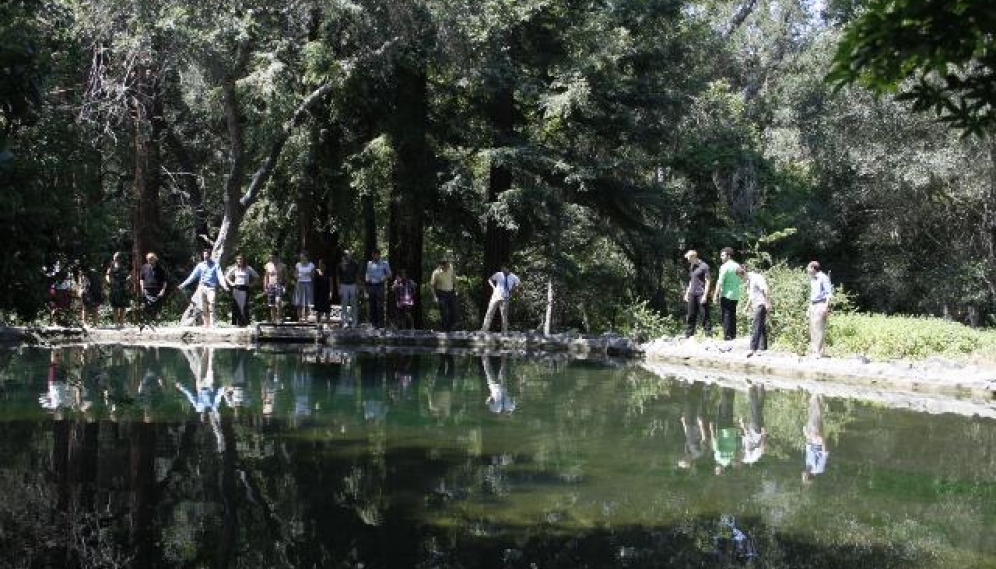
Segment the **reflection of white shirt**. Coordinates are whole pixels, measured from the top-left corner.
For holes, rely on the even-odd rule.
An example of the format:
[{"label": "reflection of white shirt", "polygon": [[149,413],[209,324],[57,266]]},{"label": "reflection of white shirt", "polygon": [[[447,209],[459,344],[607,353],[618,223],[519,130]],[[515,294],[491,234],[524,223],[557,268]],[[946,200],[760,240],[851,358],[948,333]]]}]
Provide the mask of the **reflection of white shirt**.
[{"label": "reflection of white shirt", "polygon": [[743,438],[744,452],[742,460],[743,464],[752,464],[757,462],[764,453],[765,449],[764,445],[762,444],[764,435],[759,432],[748,429],[745,433]]},{"label": "reflection of white shirt", "polygon": [[828,457],[828,452],[824,449],[823,445],[812,443],[807,443],[805,450],[806,465],[809,472],[815,475],[821,474],[825,471]]},{"label": "reflection of white shirt", "polygon": [[519,278],[512,273],[506,274],[498,270],[490,279],[495,283],[492,299],[508,300],[512,291],[520,284]]},{"label": "reflection of white shirt", "polygon": [[62,406],[67,406],[68,394],[68,387],[66,383],[62,382],[49,382],[48,387],[48,392],[39,398],[39,402],[44,409],[51,410],[55,410]]}]

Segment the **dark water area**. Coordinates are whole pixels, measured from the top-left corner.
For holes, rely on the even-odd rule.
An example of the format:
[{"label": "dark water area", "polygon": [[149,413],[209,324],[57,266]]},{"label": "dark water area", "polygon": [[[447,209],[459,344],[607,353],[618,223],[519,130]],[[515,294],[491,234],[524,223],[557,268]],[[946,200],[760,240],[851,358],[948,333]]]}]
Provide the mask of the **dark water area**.
[{"label": "dark water area", "polygon": [[788,567],[837,568],[996,567],[996,421],[974,417],[923,414],[855,400],[823,398],[803,391],[777,391],[754,382],[732,387],[658,377],[632,364],[551,358],[351,352],[303,348],[273,351],[196,348],[181,349],[94,346],[0,351],[0,567]]}]

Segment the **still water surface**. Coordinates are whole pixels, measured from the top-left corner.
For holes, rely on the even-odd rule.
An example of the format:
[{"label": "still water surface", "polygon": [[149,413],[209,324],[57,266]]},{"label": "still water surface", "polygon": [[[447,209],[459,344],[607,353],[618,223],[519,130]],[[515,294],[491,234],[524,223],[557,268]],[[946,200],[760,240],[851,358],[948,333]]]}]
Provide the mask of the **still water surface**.
[{"label": "still water surface", "polygon": [[844,567],[996,567],[996,423],[987,419],[896,410],[855,400],[821,398],[801,391],[776,391],[758,384],[729,387],[662,378],[625,363],[455,355],[322,351],[312,348],[281,351],[78,347],[0,351],[0,566],[9,567]]}]

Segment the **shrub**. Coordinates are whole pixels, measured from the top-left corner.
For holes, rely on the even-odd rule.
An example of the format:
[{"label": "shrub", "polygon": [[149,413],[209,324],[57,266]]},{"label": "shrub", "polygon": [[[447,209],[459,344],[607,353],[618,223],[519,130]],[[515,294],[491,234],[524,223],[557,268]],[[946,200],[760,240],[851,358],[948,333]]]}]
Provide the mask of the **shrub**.
[{"label": "shrub", "polygon": [[672,316],[663,315],[649,307],[648,301],[640,301],[633,304],[625,310],[626,318],[621,328],[622,334],[637,341],[644,342],[650,339],[676,335],[682,330],[682,324]]},{"label": "shrub", "polygon": [[832,315],[829,322],[828,337],[829,352],[833,355],[861,354],[874,359],[920,359],[931,356],[992,361],[996,358],[996,332],[987,330],[976,330],[958,323],[932,317],[892,316],[876,314],[853,314]]}]

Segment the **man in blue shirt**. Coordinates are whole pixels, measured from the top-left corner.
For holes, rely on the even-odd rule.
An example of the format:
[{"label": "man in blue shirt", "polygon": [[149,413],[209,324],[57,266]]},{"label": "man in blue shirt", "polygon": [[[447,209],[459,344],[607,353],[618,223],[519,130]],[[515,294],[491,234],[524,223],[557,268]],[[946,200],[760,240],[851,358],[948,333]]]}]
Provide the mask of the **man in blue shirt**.
[{"label": "man in blue shirt", "polygon": [[212,256],[210,250],[206,249],[202,252],[202,261],[195,267],[193,271],[179,287],[185,288],[196,281],[198,286],[194,293],[193,300],[200,306],[205,327],[211,327],[215,319],[215,306],[216,288],[220,286],[228,291],[228,286],[219,265]]},{"label": "man in blue shirt", "polygon": [[810,277],[811,292],[808,308],[810,335],[810,353],[816,357],[822,357],[823,353],[825,336],[833,289],[830,279],[821,269],[820,263],[813,261],[807,265],[807,272]]},{"label": "man in blue shirt", "polygon": [[369,305],[369,314],[371,325],[375,328],[383,327],[383,319],[385,291],[384,285],[392,276],[391,268],[387,260],[382,260],[380,251],[376,249],[371,253],[371,259],[367,264],[365,275]]}]

